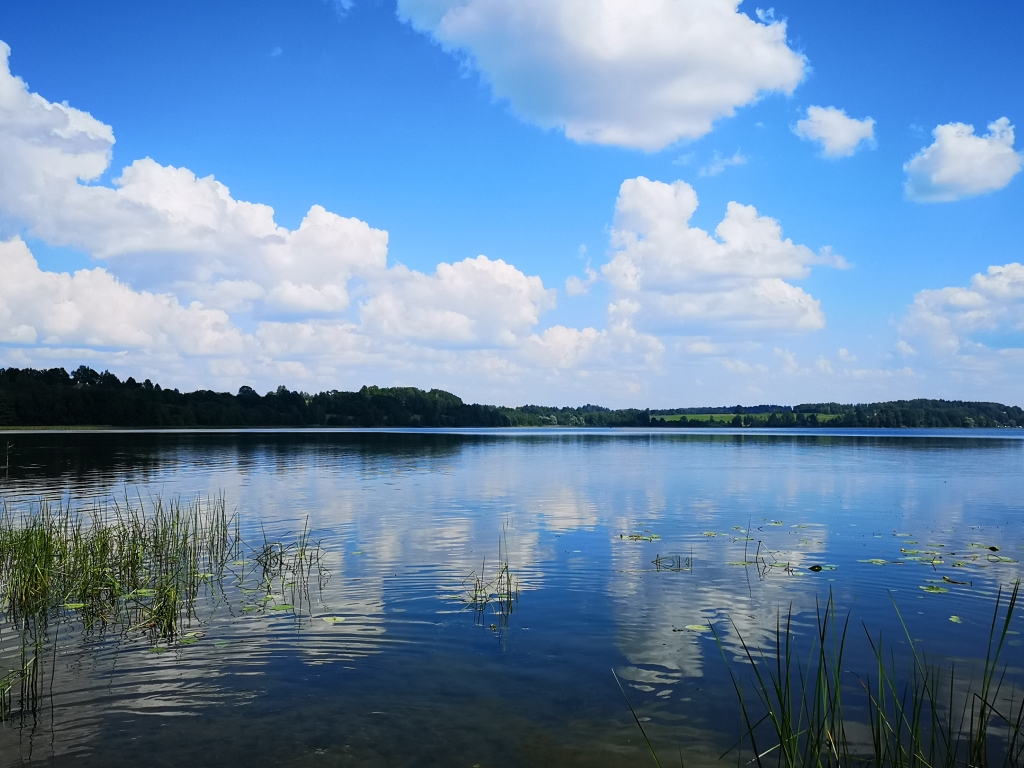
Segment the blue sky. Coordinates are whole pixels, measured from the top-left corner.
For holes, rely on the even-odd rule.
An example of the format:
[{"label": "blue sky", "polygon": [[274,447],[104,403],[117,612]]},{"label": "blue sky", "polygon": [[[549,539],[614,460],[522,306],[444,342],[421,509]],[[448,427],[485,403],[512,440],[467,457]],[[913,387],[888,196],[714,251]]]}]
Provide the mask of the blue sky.
[{"label": "blue sky", "polygon": [[[445,387],[473,401],[654,406],[933,397],[1018,401],[1024,354],[1021,159],[1011,135],[1024,103],[1015,75],[1024,66],[1022,4],[864,3],[853,14],[819,2],[776,3],[773,9],[718,0],[398,0],[355,0],[345,8],[319,0],[219,4],[10,3],[0,19],[0,39],[11,49],[6,91],[1,87],[0,212],[0,365],[88,365],[190,388],[352,388],[368,383]],[[278,231],[210,211],[217,194],[194,180],[211,176],[230,191],[230,200],[272,206]],[[112,131],[113,146],[92,128],[86,150],[54,111],[62,103]],[[335,215],[312,242],[282,245],[314,205]],[[723,218],[740,227],[732,242],[713,235]],[[131,184],[121,169],[150,157]],[[188,169],[195,178],[172,181],[169,168]]]}]

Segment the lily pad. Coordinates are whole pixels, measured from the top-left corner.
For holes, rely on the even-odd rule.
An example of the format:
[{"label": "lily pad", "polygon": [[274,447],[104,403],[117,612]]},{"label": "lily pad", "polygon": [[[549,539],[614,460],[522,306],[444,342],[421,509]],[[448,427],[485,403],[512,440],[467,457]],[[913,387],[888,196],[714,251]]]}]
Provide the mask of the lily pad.
[{"label": "lily pad", "polygon": [[334,625],[340,624],[346,620],[345,617],[333,616],[323,617],[323,621],[329,624]]},{"label": "lily pad", "polygon": [[961,618],[957,615],[952,615],[949,617],[949,621],[953,623],[959,624],[963,623],[962,622]]},{"label": "lily pad", "polygon": [[814,572],[821,572],[824,568],[820,565],[813,565],[808,567],[808,570]]},{"label": "lily pad", "polygon": [[65,608],[75,610],[81,609],[86,607],[86,603],[65,603],[64,606]]},{"label": "lily pad", "polygon": [[701,625],[691,624],[685,626],[685,629],[691,631],[700,633],[711,632],[709,625]]},{"label": "lily pad", "polygon": [[888,561],[883,559],[877,558],[858,560],[858,562],[871,564],[878,565],[886,565]]},{"label": "lily pad", "polygon": [[214,642],[214,647],[221,648],[230,645],[230,641],[226,640],[218,640]]},{"label": "lily pad", "polygon": [[294,606],[290,604],[281,604],[275,605],[270,607],[270,610],[277,611],[284,611],[293,610]]},{"label": "lily pad", "polygon": [[1014,559],[1009,557],[991,554],[987,556],[988,562],[999,563],[1017,563],[1018,561]]},{"label": "lily pad", "polygon": [[193,644],[197,642],[199,638],[195,637],[186,636],[179,638],[179,645],[189,645]]},{"label": "lily pad", "polygon": [[950,591],[946,588],[933,585],[928,585],[926,586],[920,586],[919,588],[924,591],[929,593],[938,594],[943,593],[947,593]]}]

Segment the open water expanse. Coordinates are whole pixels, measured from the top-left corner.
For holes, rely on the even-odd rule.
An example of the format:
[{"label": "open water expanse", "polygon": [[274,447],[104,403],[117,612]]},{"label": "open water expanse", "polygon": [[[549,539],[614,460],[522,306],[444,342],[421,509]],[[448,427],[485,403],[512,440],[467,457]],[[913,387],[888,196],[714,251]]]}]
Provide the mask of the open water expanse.
[{"label": "open water expanse", "polygon": [[[244,564],[199,611],[198,641],[154,653],[145,634],[86,630],[71,617],[54,625],[43,676],[43,694],[33,710],[17,708],[0,730],[0,766],[641,766],[654,764],[626,697],[665,764],[735,765],[735,754],[718,759],[740,736],[740,718],[728,669],[745,676],[739,640],[769,648],[780,612],[792,611],[798,641],[816,633],[816,609],[832,592],[842,619],[851,618],[843,681],[854,692],[873,668],[864,625],[902,654],[909,645],[899,618],[932,659],[970,673],[983,657],[997,591],[1019,578],[1024,550],[1024,443],[1022,431],[820,431],[811,432],[574,430],[295,432],[4,432],[0,440],[12,445],[0,488],[9,509],[63,497],[82,509],[118,498],[224,496],[247,541],[292,537],[307,524],[322,546],[324,570],[311,578],[308,597],[277,594],[255,600],[244,584]],[[493,574],[500,557],[518,584],[518,596],[471,604],[473,576]],[[1017,615],[1004,654],[1011,678],[1021,679],[1024,621]],[[0,623],[0,675],[18,665],[18,640],[9,623]]]}]

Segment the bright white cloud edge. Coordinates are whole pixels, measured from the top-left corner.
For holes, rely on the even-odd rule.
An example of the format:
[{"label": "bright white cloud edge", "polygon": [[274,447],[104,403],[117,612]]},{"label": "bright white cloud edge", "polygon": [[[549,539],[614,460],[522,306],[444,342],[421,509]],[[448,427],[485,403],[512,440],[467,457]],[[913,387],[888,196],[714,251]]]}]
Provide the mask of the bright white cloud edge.
[{"label": "bright white cloud edge", "polygon": [[[900,326],[901,333],[908,338],[919,338],[927,342],[935,354],[942,356],[952,356],[960,354],[979,354],[989,350],[982,340],[987,335],[997,334],[1013,336],[1024,332],[1024,266],[1017,262],[990,266],[985,273],[978,273],[973,276],[969,286],[957,286],[923,290],[917,293]],[[1002,352],[1012,354],[1013,346],[1002,347]],[[907,341],[901,351],[914,350]],[[1024,342],[1018,352],[1024,353]]]},{"label": "bright white cloud edge", "polygon": [[785,22],[766,18],[756,21],[738,10],[737,0],[421,0],[398,0],[398,16],[438,42],[444,49],[458,54],[488,82],[496,98],[507,100],[513,112],[522,119],[546,128],[560,128],[570,140],[655,151],[682,139],[694,139],[709,133],[715,121],[771,92],[792,93],[805,74],[806,60],[787,46]]},{"label": "bright white cloud edge", "polygon": [[948,202],[996,191],[1006,187],[1019,172],[1024,164],[1024,156],[1014,150],[1014,128],[1007,117],[1002,117],[988,125],[988,134],[976,136],[974,126],[961,123],[951,123],[937,126],[933,132],[934,142],[920,151],[903,166],[907,176],[904,188],[907,198],[919,202]]},{"label": "bright white cloud edge", "polygon": [[874,130],[875,122],[872,118],[855,119],[847,116],[844,110],[834,107],[809,106],[807,110],[806,117],[798,121],[794,127],[794,132],[803,139],[820,143],[823,157],[836,158],[852,156],[861,146],[875,146]]}]

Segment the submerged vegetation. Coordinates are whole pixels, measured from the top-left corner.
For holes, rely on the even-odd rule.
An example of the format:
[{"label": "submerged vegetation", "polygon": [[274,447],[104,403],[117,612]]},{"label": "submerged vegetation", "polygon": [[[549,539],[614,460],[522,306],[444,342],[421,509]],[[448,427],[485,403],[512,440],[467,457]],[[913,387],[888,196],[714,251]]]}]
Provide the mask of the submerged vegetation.
[{"label": "submerged vegetation", "polygon": [[1024,427],[1024,408],[995,403],[925,400],[864,404],[817,403],[792,406],[768,405],[657,410],[639,409],[610,409],[594,405],[571,408],[530,405],[511,407],[466,403],[456,395],[439,389],[364,386],[357,392],[327,391],[314,394],[292,391],[283,386],[262,396],[246,385],[234,394],[200,390],[186,394],[148,381],[120,380],[116,375],[81,366],[71,374],[61,367],[47,370],[0,368],[0,427],[54,426],[181,427],[527,427],[550,426],[575,427],[865,427],[888,428],[911,427]]},{"label": "submerged vegetation", "polygon": [[264,538],[257,546],[244,543],[238,514],[228,514],[223,496],[186,502],[176,497],[167,502],[157,498],[147,505],[126,495],[125,500],[99,505],[85,512],[72,509],[70,502],[40,502],[17,512],[5,506],[0,514],[0,619],[19,635],[21,651],[17,666],[0,676],[0,720],[11,712],[13,690],[20,690],[20,710],[33,710],[37,699],[42,652],[58,625],[76,622],[86,632],[115,632],[128,639],[142,639],[156,652],[193,644],[203,637],[199,597],[208,596],[214,604],[225,601],[226,576],[243,596],[241,611],[295,610],[309,604],[309,587],[312,577],[320,588],[328,576],[322,564],[322,549],[305,527],[292,542]]}]

